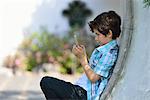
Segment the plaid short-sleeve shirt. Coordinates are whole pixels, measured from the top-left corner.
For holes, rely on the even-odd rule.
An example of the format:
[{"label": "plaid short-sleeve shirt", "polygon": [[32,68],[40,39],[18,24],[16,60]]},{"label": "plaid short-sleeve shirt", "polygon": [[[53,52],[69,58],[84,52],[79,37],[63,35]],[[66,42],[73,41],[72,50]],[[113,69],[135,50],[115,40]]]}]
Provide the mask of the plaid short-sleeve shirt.
[{"label": "plaid short-sleeve shirt", "polygon": [[117,41],[115,40],[113,40],[108,43],[95,49],[92,54],[89,61],[89,64],[92,70],[97,74],[101,76],[101,78],[97,81],[94,83],[91,82],[85,74],[83,74],[75,84],[80,86],[84,88],[87,92],[87,96],[88,100],[98,100],[100,95],[101,95],[108,82],[109,79],[112,73],[113,66],[115,63],[117,59],[119,49],[117,43]]}]

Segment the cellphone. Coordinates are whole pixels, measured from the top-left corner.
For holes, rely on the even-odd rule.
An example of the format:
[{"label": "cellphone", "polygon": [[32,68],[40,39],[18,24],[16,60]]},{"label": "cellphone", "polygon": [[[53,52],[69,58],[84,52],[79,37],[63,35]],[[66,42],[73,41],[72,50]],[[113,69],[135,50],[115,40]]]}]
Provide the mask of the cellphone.
[{"label": "cellphone", "polygon": [[80,44],[79,43],[77,39],[77,35],[75,33],[74,35],[74,40],[76,45]]}]

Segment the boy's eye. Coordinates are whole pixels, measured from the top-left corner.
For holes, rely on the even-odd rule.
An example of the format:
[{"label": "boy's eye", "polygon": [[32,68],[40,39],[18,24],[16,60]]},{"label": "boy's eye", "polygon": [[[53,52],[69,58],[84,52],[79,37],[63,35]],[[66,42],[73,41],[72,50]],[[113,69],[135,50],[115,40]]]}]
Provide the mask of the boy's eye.
[{"label": "boy's eye", "polygon": [[94,33],[98,36],[100,34],[96,33]]}]

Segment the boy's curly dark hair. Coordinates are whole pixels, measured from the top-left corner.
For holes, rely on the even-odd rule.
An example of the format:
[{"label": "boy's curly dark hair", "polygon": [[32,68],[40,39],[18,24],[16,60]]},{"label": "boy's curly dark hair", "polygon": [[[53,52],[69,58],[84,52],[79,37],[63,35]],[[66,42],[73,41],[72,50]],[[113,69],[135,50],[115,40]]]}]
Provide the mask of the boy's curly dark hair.
[{"label": "boy's curly dark hair", "polygon": [[104,12],[99,15],[92,21],[91,21],[88,23],[90,27],[92,32],[93,32],[94,29],[98,30],[100,33],[106,36],[108,33],[110,29],[112,32],[112,39],[115,39],[120,36],[121,30],[121,19],[119,15],[114,11],[110,11],[108,12]]}]

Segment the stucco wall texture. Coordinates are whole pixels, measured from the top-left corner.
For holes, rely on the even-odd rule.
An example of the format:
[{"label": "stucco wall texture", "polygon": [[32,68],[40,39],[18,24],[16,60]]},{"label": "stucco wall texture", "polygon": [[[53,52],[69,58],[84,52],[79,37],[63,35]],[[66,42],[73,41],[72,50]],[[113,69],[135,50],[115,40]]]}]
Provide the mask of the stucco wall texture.
[{"label": "stucco wall texture", "polygon": [[134,19],[133,20],[133,30],[131,44],[128,53],[127,58],[122,74],[121,78],[117,83],[114,88],[111,95],[108,100],[150,100],[150,24],[150,8],[144,8],[143,0],[132,0],[133,6],[133,15]]}]

